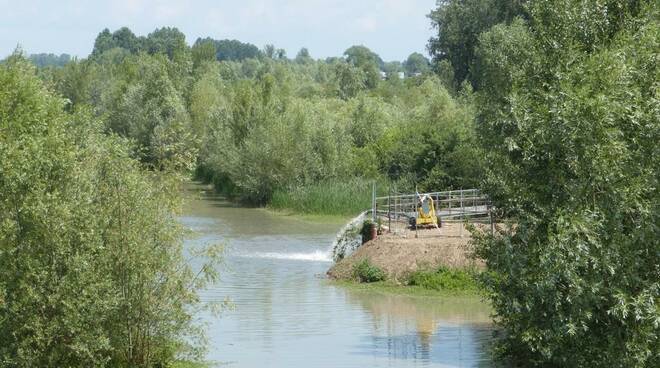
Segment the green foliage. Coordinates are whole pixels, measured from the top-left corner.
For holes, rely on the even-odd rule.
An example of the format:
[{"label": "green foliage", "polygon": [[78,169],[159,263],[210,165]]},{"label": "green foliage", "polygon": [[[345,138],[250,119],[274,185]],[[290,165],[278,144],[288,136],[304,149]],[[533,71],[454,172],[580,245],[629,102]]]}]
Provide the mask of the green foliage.
[{"label": "green foliage", "polygon": [[489,156],[488,191],[504,214],[516,225],[503,229],[495,236],[479,236],[476,243],[478,255],[486,260],[490,272],[485,279],[499,321],[508,331],[503,350],[526,363],[546,366],[649,367],[660,364],[659,324],[660,276],[658,185],[658,139],[660,135],[657,58],[660,36],[657,2],[536,1],[529,4],[529,21],[518,20],[509,25],[501,25],[480,36],[479,55],[483,89],[477,94],[481,136]]},{"label": "green foliage", "polygon": [[191,49],[191,51],[194,67],[196,69],[206,62],[212,62],[216,60],[216,48],[214,42],[210,40],[204,40],[195,43]]},{"label": "green foliage", "polygon": [[65,53],[57,55],[50,53],[42,53],[38,54],[31,54],[28,59],[33,62],[37,67],[47,67],[51,66],[56,67],[62,67],[71,61],[72,59],[70,55]]},{"label": "green foliage", "polygon": [[123,136],[134,139],[142,150],[141,155],[143,161],[148,162],[158,169],[172,167],[181,170],[190,170],[189,164],[194,162],[197,146],[196,139],[191,130],[190,119],[182,98],[167,70],[169,61],[156,57],[142,56],[125,62],[125,66],[134,68],[135,76],[122,88],[123,92],[113,103],[107,122],[109,129]]},{"label": "green foliage", "polygon": [[147,366],[165,365],[177,356],[199,356],[200,331],[191,318],[199,302],[195,290],[216,277],[211,266],[205,264],[198,273],[193,273],[182,253],[182,230],[178,220],[178,177],[168,172],[151,172],[144,170],[139,162],[132,158],[126,140],[103,134],[102,125],[83,108],[73,114],[64,112],[65,101],[49,93],[23,58],[15,54],[0,67],[0,365],[12,367],[59,366],[73,367],[108,366]]},{"label": "green foliage", "polygon": [[363,73],[365,86],[368,88],[375,88],[380,80],[380,68],[382,67],[383,63],[382,59],[376,54],[365,46],[359,45],[361,46],[353,46],[346,50],[344,53],[347,63],[359,69]]},{"label": "green foliage", "polygon": [[[364,46],[354,46],[346,50],[344,57],[321,62],[312,59],[306,49],[301,50],[295,61],[290,61],[271,44],[262,52],[252,45],[226,40],[198,39],[191,49],[186,46],[183,34],[174,28],[160,28],[145,37],[135,36],[128,28],[122,28],[112,33],[105,29],[97,38],[94,51],[88,60],[71,62],[61,69],[40,71],[42,78],[72,102],[66,107],[70,112],[88,105],[104,123],[108,131],[130,139],[134,147],[132,155],[155,170],[191,171],[193,163],[199,178],[212,181],[221,192],[241,200],[257,204],[273,203],[276,208],[289,205],[303,211],[360,212],[365,201],[359,189],[338,193],[344,183],[381,178],[408,182],[410,187],[437,190],[473,186],[480,182],[481,163],[478,148],[475,144],[469,93],[460,100],[449,95],[435,78],[425,75],[400,81],[397,73],[403,69],[400,62],[384,63],[380,57]],[[412,54],[407,62],[408,74],[427,71],[428,63],[421,54]],[[332,205],[323,204],[321,198],[338,200]],[[387,71],[387,79],[381,82],[380,69]],[[324,194],[320,185],[330,185]],[[349,200],[348,193],[361,196]]]},{"label": "green foliage", "polygon": [[471,69],[475,58],[475,50],[478,44],[478,36],[497,24],[510,22],[517,16],[525,16],[524,1],[518,0],[441,0],[429,16],[433,26],[437,31],[437,35],[429,40],[428,49],[433,58],[436,71],[440,72],[444,67],[441,61],[446,61],[453,69],[454,85],[460,85],[465,79],[474,83],[474,73]]},{"label": "green foliage", "polygon": [[209,368],[218,366],[218,364],[209,363],[205,362],[189,361],[180,360],[176,361],[171,364],[171,368]]},{"label": "green foliage", "polygon": [[386,279],[386,275],[384,271],[377,266],[373,265],[368,259],[364,259],[358,263],[354,264],[353,272],[354,276],[358,281],[367,283],[383,281]]},{"label": "green foliage", "polygon": [[334,76],[337,85],[336,89],[339,97],[345,100],[355,97],[362,91],[366,89],[367,85],[367,77],[363,70],[342,61],[339,61],[333,64]]},{"label": "green foliage", "polygon": [[119,49],[124,50],[131,54],[136,54],[141,52],[145,52],[151,54],[161,54],[165,55],[171,60],[179,60],[187,58],[190,51],[186,43],[184,34],[176,28],[164,27],[156,30],[145,37],[143,36],[137,37],[128,27],[123,27],[112,33],[106,28],[97,36],[91,56],[92,59],[97,59],[105,53],[114,49]]},{"label": "green foliage", "polygon": [[440,290],[451,291],[475,291],[479,289],[479,285],[477,281],[477,273],[474,271],[457,269],[453,269],[441,267],[433,271],[417,271],[411,274],[408,279],[408,285],[419,286],[428,289],[442,291]]},{"label": "green foliage", "polygon": [[[424,75],[425,59],[413,53],[403,65],[408,74],[423,73],[403,81],[392,77],[403,66],[385,62],[365,46],[352,46],[342,57],[316,61],[303,49],[293,62],[272,45],[263,50],[235,40],[198,39],[191,50],[178,30],[165,27],[140,38],[127,28],[99,33],[90,59],[39,70],[39,76],[68,102],[47,93],[26,65],[11,58],[0,68],[0,360],[9,366],[59,366],[154,365],[171,361],[190,340],[181,336],[191,329],[188,306],[196,301],[189,285],[198,283],[180,259],[180,234],[176,227],[171,171],[186,172],[196,163],[196,172],[230,195],[248,201],[306,212],[348,213],[367,208],[369,190],[360,185],[363,181],[383,177],[422,191],[484,186],[503,216],[513,223],[493,236],[475,234],[476,251],[490,269],[483,274],[498,320],[508,331],[501,350],[528,365],[551,366],[638,367],[659,366],[659,344],[658,162],[659,119],[657,54],[660,31],[657,1],[445,0],[429,15],[438,35],[428,42],[437,78]],[[413,275],[413,282],[431,287],[458,287],[462,276],[443,271]],[[384,274],[366,260],[356,267],[356,277],[366,281],[384,279]],[[102,135],[97,118],[111,136]],[[389,73],[382,82],[379,70]]]},{"label": "green foliage", "polygon": [[419,53],[412,53],[403,63],[404,68],[406,76],[413,76],[417,74],[424,74],[430,72],[430,62],[426,57]]},{"label": "green foliage", "polygon": [[323,181],[299,187],[287,189],[277,189],[274,193],[270,202],[269,206],[276,209],[290,209],[299,213],[310,214],[345,215],[354,215],[363,211],[371,206],[371,194],[372,188],[371,181],[356,178],[348,181]]},{"label": "green foliage", "polygon": [[[259,77],[233,80],[218,80],[216,71],[206,74],[194,85],[191,101],[195,131],[204,131],[204,141],[201,148],[201,165],[207,176],[223,186],[219,189],[247,201],[259,203],[271,203],[276,209],[288,205],[305,212],[325,209],[334,213],[361,212],[357,207],[370,197],[353,198],[353,205],[345,205],[349,194],[359,194],[352,190],[341,195],[335,183],[352,182],[352,177],[376,178],[384,175],[395,181],[406,177],[412,182],[419,182],[424,189],[469,187],[478,185],[482,169],[481,153],[475,143],[472,109],[466,104],[461,105],[445,91],[437,80],[429,79],[419,85],[407,86],[403,84],[393,87],[395,96],[389,98],[367,95],[361,87],[348,93],[345,89],[347,81],[334,75],[322,75],[325,69],[319,69],[316,79],[327,78],[328,83],[302,79],[303,84],[294,82],[302,77],[297,69],[310,66],[298,64],[281,65],[262,64]],[[330,67],[344,72],[361,74],[360,69],[339,61]],[[336,198],[336,205],[322,204],[328,198]],[[327,191],[323,194],[322,185],[327,185]],[[336,93],[336,82],[341,86]]]},{"label": "green foliage", "polygon": [[242,61],[247,59],[260,57],[262,54],[258,47],[249,43],[243,43],[237,40],[216,40],[209,38],[203,39],[199,38],[195,41],[195,45],[211,42],[215,47],[215,53],[217,61]]},{"label": "green foliage", "polygon": [[282,93],[287,86],[281,84],[269,74],[253,81],[240,81],[233,86],[232,98],[228,103],[228,113],[217,117],[217,121],[210,127],[203,150],[209,154],[203,163],[219,176],[230,178],[231,182],[240,189],[240,195],[244,200],[260,203],[267,202],[277,188],[293,188],[300,185],[313,183],[320,179],[333,177],[344,172],[346,163],[341,161],[342,153],[348,151],[348,142],[343,140],[343,126],[334,118],[337,114],[332,108],[333,104],[327,104],[314,100],[299,99]]},{"label": "green foliage", "polygon": [[313,61],[307,48],[304,47],[300,49],[295,58],[295,62],[301,64],[308,64]]},{"label": "green foliage", "polygon": [[154,31],[147,36],[144,47],[149,54],[162,54],[167,55],[170,60],[183,58],[188,52],[188,47],[185,40],[185,35],[176,28],[164,27]]},{"label": "green foliage", "polygon": [[414,108],[406,113],[405,124],[398,125],[387,131],[376,144],[379,150],[380,171],[385,172],[390,178],[395,180],[413,176],[407,179],[419,184],[419,190],[437,190],[434,188],[458,189],[462,188],[479,187],[483,176],[483,154],[477,142],[473,119],[474,115],[469,101],[456,102],[437,79],[429,79],[412,91],[418,94]]}]

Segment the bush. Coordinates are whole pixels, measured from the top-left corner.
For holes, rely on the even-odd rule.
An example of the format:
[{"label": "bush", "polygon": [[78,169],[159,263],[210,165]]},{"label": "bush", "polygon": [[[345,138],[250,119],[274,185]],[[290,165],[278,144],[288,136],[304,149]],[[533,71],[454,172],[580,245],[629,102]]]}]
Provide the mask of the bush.
[{"label": "bush", "polygon": [[466,270],[450,269],[445,267],[441,267],[434,271],[417,271],[411,274],[408,280],[408,284],[422,287],[426,289],[439,290],[449,290],[453,291],[464,290],[477,290],[478,286],[474,272]]},{"label": "bush", "polygon": [[355,277],[361,282],[374,282],[383,281],[386,279],[386,275],[384,271],[380,268],[372,264],[368,259],[365,259],[360,262],[354,265],[353,271]]},{"label": "bush", "polygon": [[360,233],[362,237],[362,244],[363,244],[371,240],[372,240],[372,228],[374,227],[374,223],[370,220],[365,220],[362,227],[360,231]]}]

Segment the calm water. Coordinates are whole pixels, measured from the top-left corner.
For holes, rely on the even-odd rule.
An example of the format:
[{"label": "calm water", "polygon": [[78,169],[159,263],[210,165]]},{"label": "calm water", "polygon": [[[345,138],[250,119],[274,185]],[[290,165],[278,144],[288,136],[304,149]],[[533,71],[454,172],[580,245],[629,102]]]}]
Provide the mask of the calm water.
[{"label": "calm water", "polygon": [[191,195],[183,222],[197,233],[186,242],[192,247],[212,242],[223,242],[227,244],[220,282],[201,294],[204,301],[219,301],[230,298],[235,308],[223,312],[219,318],[205,314],[198,316],[207,322],[210,345],[208,359],[236,367],[489,367],[488,356],[485,350],[491,338],[489,308],[477,299],[437,298],[415,298],[350,290],[328,284],[323,275],[331,265],[327,250],[342,223],[321,224],[304,222],[289,217],[273,215],[263,210],[236,207],[204,192],[200,186],[190,186]]}]

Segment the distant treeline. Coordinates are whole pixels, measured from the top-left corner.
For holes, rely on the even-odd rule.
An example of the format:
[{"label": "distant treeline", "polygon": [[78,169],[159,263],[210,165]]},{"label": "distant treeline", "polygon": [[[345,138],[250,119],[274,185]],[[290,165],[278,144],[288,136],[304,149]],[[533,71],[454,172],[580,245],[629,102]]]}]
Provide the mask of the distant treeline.
[{"label": "distant treeline", "polygon": [[[106,28],[97,37],[90,57],[95,57],[111,49],[119,48],[133,54],[141,52],[152,54],[163,53],[172,58],[174,51],[184,49],[186,44],[185,35],[176,28],[164,27],[156,30],[146,36],[136,36],[128,27],[123,27],[113,32]],[[242,61],[248,59],[260,59],[265,58],[281,60],[287,59],[286,51],[269,44],[260,49],[253,44],[229,39],[218,40],[207,37],[197,39],[192,46],[191,52],[198,58],[210,59],[212,54],[217,61]],[[385,72],[404,72],[408,75],[414,75],[428,72],[430,68],[429,60],[420,53],[414,53],[402,63],[398,61],[384,62],[375,52],[373,56],[379,69]],[[294,60],[300,64],[312,59],[307,48],[303,47],[296,55]],[[338,58],[330,57],[324,60],[329,63]],[[362,50],[362,52],[372,52],[369,50]]]},{"label": "distant treeline", "polygon": [[[282,51],[269,44],[261,50],[250,44],[227,40],[199,39],[191,46],[186,43],[185,36],[175,28],[161,28],[145,36],[136,37],[127,27],[115,31],[103,30],[97,37],[90,58],[72,61],[61,69],[42,68],[40,74],[57,92],[69,99],[71,111],[88,106],[104,121],[107,130],[135,141],[135,156],[155,169],[173,165],[182,170],[194,169],[199,178],[213,182],[218,190],[232,197],[258,204],[269,204],[274,192],[319,193],[301,190],[305,186],[361,180],[366,189],[369,181],[397,182],[401,189],[446,189],[477,186],[480,180],[482,160],[476,142],[469,88],[461,92],[454,90],[452,81],[432,73],[429,61],[422,54],[414,53],[403,63],[385,63],[376,53],[361,45],[352,46],[340,57],[316,61],[305,47],[291,60]],[[348,214],[357,209],[350,206],[342,210],[335,207],[332,212]],[[326,212],[319,208],[297,208],[305,212]],[[402,79],[399,71],[405,71],[409,78]]]},{"label": "distant treeline", "polygon": [[42,53],[38,54],[33,54],[29,55],[29,60],[35,64],[36,66],[41,68],[46,67],[62,67],[66,64],[70,62],[72,59],[70,55],[65,53],[57,55],[50,53]]}]

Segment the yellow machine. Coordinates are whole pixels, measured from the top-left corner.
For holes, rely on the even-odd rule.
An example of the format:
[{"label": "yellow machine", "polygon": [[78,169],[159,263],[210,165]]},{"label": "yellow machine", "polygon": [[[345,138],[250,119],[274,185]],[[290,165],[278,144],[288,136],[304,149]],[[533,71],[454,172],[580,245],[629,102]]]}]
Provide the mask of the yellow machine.
[{"label": "yellow machine", "polygon": [[438,221],[435,210],[434,206],[434,202],[432,198],[427,195],[425,195],[419,199],[420,203],[417,209],[418,214],[415,222],[416,226],[426,226],[430,225],[436,227],[438,226]]}]

